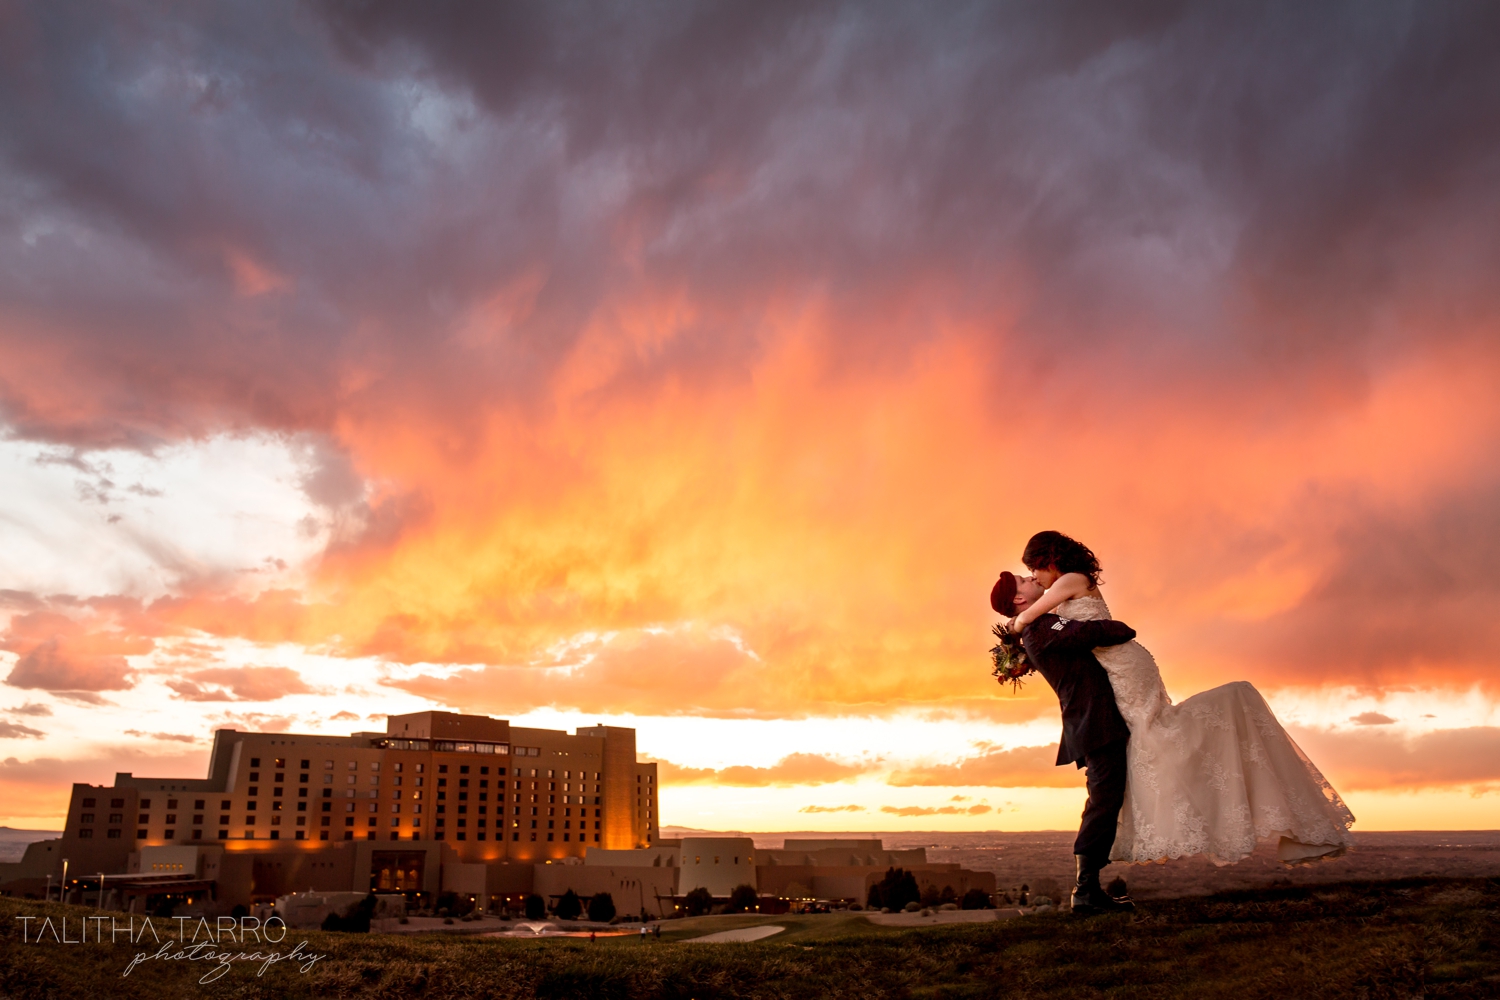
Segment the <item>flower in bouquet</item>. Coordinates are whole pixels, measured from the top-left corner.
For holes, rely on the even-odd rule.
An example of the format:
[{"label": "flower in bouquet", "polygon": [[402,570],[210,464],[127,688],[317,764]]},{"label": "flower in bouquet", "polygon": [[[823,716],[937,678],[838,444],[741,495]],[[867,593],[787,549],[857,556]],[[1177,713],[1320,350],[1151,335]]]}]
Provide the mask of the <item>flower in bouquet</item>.
[{"label": "flower in bouquet", "polygon": [[1013,693],[1019,691],[1023,677],[1035,671],[1018,637],[1006,631],[1000,623],[992,626],[992,632],[1000,642],[990,649],[993,665],[992,673],[1000,684],[1011,683]]}]

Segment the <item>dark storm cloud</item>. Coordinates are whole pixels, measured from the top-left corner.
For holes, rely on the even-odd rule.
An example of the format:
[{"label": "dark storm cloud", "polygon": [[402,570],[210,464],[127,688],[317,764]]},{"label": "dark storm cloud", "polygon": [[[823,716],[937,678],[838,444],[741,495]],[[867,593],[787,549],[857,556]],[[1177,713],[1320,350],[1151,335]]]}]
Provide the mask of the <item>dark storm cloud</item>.
[{"label": "dark storm cloud", "polygon": [[[1437,310],[1456,322],[1425,337],[1461,336],[1496,313],[1487,285],[1495,260],[1500,11],[1487,4],[1272,5],[1086,4],[944,6],[804,4],[402,4],[373,2],[237,7],[13,5],[0,33],[4,350],[25,362],[0,378],[0,404],[22,434],[76,443],[151,442],[228,425],[327,430],[336,414],[400,402],[463,427],[477,407],[529,400],[598,306],[629,289],[690,292],[709,304],[691,331],[640,362],[634,377],[648,386],[671,372],[730,378],[757,348],[757,318],[767,301],[827,296],[845,321],[826,345],[832,364],[881,364],[953,316],[985,324],[1001,304],[1019,312],[1022,340],[998,355],[1036,380],[1075,384],[1129,342],[1131,385],[1190,377],[1242,382],[1246,365],[1273,379],[1299,359],[1358,383],[1371,354],[1408,335],[1401,321]],[[488,321],[483,351],[456,335],[498,291],[531,281],[527,307]]]}]

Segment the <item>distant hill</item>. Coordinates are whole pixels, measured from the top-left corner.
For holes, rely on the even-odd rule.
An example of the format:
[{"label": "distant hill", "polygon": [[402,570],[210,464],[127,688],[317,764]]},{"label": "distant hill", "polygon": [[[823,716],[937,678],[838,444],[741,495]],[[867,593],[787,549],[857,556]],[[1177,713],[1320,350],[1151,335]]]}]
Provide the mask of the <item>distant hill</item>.
[{"label": "distant hill", "polygon": [[0,826],[0,842],[17,841],[28,843],[46,839],[56,838],[62,836],[62,831],[16,829],[5,826]]},{"label": "distant hill", "polygon": [[0,863],[17,862],[21,860],[28,845],[38,841],[61,837],[63,831],[16,829],[0,825]]}]

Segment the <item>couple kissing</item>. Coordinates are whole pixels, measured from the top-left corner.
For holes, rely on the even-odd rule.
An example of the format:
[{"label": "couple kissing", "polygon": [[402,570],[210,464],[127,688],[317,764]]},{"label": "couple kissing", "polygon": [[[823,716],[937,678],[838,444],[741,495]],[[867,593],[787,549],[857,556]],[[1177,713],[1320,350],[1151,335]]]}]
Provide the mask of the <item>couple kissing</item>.
[{"label": "couple kissing", "polygon": [[1289,865],[1338,856],[1354,843],[1349,828],[1355,819],[1335,790],[1285,731],[1259,692],[1250,683],[1236,680],[1173,704],[1153,657],[1129,626],[1113,620],[1100,590],[1101,563],[1088,547],[1057,531],[1043,531],[1030,538],[1021,557],[1031,576],[1002,572],[990,595],[992,609],[1007,619],[997,628],[1002,642],[995,655],[1014,665],[1009,678],[1031,670],[1041,674],[1059,697],[1063,724],[1057,763],[1085,769],[1088,796],[1074,848],[1077,873],[1071,904],[1078,915],[1133,909],[1128,897],[1113,897],[1100,886],[1100,871],[1112,861],[1141,863],[1201,855],[1220,865],[1248,858],[1258,842],[1276,840],[1278,858]]}]

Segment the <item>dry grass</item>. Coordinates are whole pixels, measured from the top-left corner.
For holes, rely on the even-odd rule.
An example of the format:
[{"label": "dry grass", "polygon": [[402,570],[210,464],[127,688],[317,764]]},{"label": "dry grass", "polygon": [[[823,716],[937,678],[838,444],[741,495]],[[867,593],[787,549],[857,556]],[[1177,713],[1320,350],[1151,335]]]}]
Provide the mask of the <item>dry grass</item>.
[{"label": "dry grass", "polygon": [[153,962],[120,979],[133,950],[127,946],[22,944],[19,914],[82,915],[83,909],[0,899],[0,995],[16,998],[373,998],[564,998],[568,1000],[841,997],[1215,998],[1490,998],[1500,996],[1500,879],[1419,879],[1402,881],[1284,889],[1154,903],[1135,916],[1077,920],[1065,915],[907,931],[880,929],[855,919],[776,918],[789,932],[760,944],[716,945],[612,939],[597,942],[414,938],[293,932],[282,947],[305,938],[312,950],[327,954],[306,976],[280,966],[257,978],[252,968],[238,967],[216,984],[198,985],[203,970]]}]

